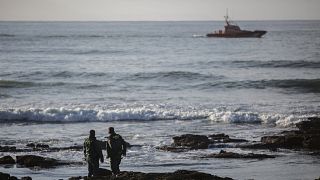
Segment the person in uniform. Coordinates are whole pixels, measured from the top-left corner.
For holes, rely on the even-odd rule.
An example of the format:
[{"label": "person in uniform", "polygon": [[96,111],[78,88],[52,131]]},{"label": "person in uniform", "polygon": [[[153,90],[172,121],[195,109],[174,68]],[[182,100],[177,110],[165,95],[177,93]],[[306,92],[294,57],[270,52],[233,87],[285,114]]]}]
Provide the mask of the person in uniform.
[{"label": "person in uniform", "polygon": [[109,127],[108,131],[109,135],[108,140],[106,145],[107,153],[107,158],[110,158],[110,162],[111,168],[113,175],[118,175],[120,171],[119,166],[121,162],[122,156],[126,156],[126,143],[122,137],[118,134],[116,134],[113,127]]},{"label": "person in uniform", "polygon": [[85,160],[87,161],[88,165],[88,177],[95,176],[98,174],[99,168],[99,158],[102,163],[104,160],[101,146],[98,140],[96,140],[95,133],[95,131],[94,130],[90,130],[90,134],[88,139],[87,137],[84,142],[84,152]]}]

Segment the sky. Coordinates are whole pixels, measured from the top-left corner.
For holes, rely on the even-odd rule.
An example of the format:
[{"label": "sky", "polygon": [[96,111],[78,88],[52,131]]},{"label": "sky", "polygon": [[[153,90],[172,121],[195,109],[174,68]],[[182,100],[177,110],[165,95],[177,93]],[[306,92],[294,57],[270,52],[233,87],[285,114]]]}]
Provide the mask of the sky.
[{"label": "sky", "polygon": [[230,17],[234,20],[320,20],[320,0],[0,0],[0,21],[169,21],[192,20],[223,20],[223,17],[226,13],[228,7]]}]

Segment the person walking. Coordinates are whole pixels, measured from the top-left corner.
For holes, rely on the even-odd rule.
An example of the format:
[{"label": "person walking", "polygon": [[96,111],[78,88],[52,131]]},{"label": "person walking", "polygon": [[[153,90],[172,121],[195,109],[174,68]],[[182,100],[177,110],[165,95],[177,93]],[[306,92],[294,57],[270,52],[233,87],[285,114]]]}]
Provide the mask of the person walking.
[{"label": "person walking", "polygon": [[85,139],[84,144],[84,152],[85,160],[87,161],[88,165],[88,177],[95,176],[98,174],[99,168],[99,158],[102,164],[104,161],[102,150],[100,143],[96,139],[94,130],[90,130],[90,134],[88,138]]},{"label": "person walking", "polygon": [[113,175],[117,176],[120,172],[119,166],[121,162],[122,156],[126,156],[126,143],[122,137],[118,134],[116,134],[113,127],[109,127],[108,131],[109,135],[108,140],[106,145],[107,153],[107,158],[110,158],[110,162],[111,168]]}]

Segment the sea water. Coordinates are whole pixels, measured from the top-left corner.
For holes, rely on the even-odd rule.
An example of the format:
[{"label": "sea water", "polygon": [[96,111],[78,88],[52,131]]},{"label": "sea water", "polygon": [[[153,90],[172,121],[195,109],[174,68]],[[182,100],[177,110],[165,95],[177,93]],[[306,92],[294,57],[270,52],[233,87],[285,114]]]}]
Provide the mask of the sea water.
[{"label": "sea water", "polygon": [[[310,156],[307,152],[283,150],[279,152],[240,150],[233,148],[222,148],[229,151],[263,153],[277,155],[276,159],[262,160],[242,160],[200,159],[199,156],[220,151],[221,147],[183,153],[173,153],[158,151],[156,147],[171,144],[173,136],[189,133],[206,135],[216,133],[224,133],[234,137],[259,141],[261,136],[269,135],[294,128],[294,124],[310,117],[319,116],[320,104],[320,21],[246,21],[238,22],[241,28],[251,30],[268,30],[267,34],[261,38],[205,38],[206,33],[223,28],[223,22],[216,22],[0,22],[0,145],[10,145],[22,148],[29,142],[45,143],[53,147],[63,147],[82,144],[90,129],[96,129],[97,138],[103,140],[107,135],[107,127],[112,126],[131,144],[138,145],[128,150],[128,155],[121,164],[121,170],[149,172],[167,172],[179,169],[195,170],[238,179],[310,179],[319,177],[320,160],[318,156]],[[71,176],[87,175],[87,168],[83,165],[38,170],[32,169],[0,166],[0,172],[8,172],[19,177],[28,175],[36,179],[65,179]],[[64,151],[62,152],[34,152],[34,154],[65,160],[82,161],[83,155],[81,151]],[[9,155],[13,156],[25,153],[0,153],[0,156]],[[109,164],[104,162],[103,167],[109,168]]]}]

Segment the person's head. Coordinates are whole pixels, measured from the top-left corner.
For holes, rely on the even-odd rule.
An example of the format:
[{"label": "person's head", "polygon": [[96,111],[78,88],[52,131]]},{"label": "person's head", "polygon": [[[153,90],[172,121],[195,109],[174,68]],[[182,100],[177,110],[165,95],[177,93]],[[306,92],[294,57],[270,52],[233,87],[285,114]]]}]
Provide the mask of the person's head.
[{"label": "person's head", "polygon": [[110,134],[115,134],[114,128],[113,127],[109,127],[108,132]]},{"label": "person's head", "polygon": [[90,137],[95,137],[95,130],[90,130]]}]

